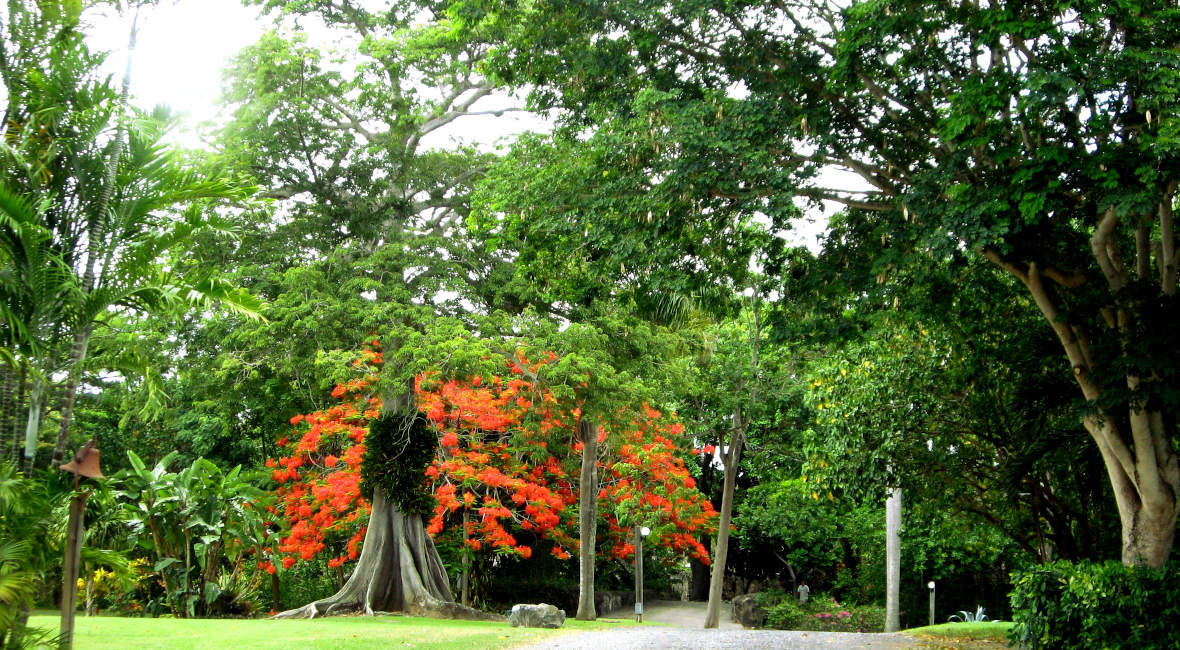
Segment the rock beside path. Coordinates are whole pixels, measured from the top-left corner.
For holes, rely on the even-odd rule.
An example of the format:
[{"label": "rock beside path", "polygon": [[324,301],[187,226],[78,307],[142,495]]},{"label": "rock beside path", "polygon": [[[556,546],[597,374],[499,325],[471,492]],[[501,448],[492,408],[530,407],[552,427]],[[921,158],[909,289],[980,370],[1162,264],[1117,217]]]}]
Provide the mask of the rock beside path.
[{"label": "rock beside path", "polygon": [[542,603],[540,604],[518,604],[513,606],[508,616],[509,621],[512,627],[560,628],[564,623],[566,617],[565,612],[552,605]]},{"label": "rock beside path", "polygon": [[767,610],[759,606],[755,594],[746,594],[734,598],[732,602],[733,615],[733,619],[741,624],[745,628],[755,629],[762,627],[765,623],[768,614]]}]

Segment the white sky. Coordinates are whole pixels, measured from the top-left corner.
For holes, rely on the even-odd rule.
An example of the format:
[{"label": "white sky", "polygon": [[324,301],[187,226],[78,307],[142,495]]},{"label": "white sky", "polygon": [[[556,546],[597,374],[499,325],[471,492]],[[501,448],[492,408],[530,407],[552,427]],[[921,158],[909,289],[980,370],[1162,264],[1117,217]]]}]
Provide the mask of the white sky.
[{"label": "white sky", "polygon": [[[186,116],[177,139],[184,147],[201,147],[194,128],[200,123],[219,120],[218,98],[221,92],[221,71],[238,51],[254,42],[274,24],[271,16],[262,16],[260,8],[243,6],[239,0],[165,0],[160,6],[143,8],[140,13],[137,44],[132,61],[132,102],[146,110],[162,104]],[[456,140],[488,146],[526,130],[544,130],[546,124],[534,116],[522,113],[507,113],[499,117],[477,116],[460,119],[450,128],[433,133],[422,142],[425,147],[444,147]],[[126,61],[128,41],[132,20],[132,15],[112,15],[89,15],[94,28],[89,31],[88,39],[93,49],[110,52],[106,66],[117,80],[121,79]],[[496,110],[519,104],[503,96],[484,98],[472,110]]]},{"label": "white sky", "polygon": [[[259,19],[259,8],[244,7],[239,0],[165,0],[157,7],[147,7],[140,11],[137,47],[132,62],[132,102],[146,109],[164,103],[177,112],[188,114],[191,123],[214,119],[217,115],[216,101],[221,92],[221,69],[236,52],[255,41],[269,28],[270,19]],[[93,49],[109,51],[108,65],[119,80],[124,69],[132,16],[94,16],[90,18],[94,25],[88,39]]]}]

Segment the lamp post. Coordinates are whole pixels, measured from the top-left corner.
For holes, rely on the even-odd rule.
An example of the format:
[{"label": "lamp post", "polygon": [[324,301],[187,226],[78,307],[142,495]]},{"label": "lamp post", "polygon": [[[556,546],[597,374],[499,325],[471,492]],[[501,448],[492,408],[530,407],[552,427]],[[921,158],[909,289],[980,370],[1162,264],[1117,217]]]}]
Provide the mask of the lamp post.
[{"label": "lamp post", "polygon": [[636,564],[635,577],[635,607],[636,621],[642,624],[643,606],[643,539],[650,534],[650,529],[645,526],[641,526],[637,525],[635,529]]},{"label": "lamp post", "polygon": [[935,588],[936,586],[934,581],[930,581],[927,586],[929,591],[929,625],[935,625]]}]

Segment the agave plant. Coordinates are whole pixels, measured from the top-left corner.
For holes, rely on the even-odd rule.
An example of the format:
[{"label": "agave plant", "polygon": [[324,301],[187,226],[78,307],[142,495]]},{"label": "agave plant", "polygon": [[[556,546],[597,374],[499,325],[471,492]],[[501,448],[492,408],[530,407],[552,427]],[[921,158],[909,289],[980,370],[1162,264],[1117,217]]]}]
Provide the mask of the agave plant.
[{"label": "agave plant", "polygon": [[982,606],[977,605],[976,611],[973,613],[967,610],[962,610],[956,614],[949,617],[948,622],[983,622],[989,620]]}]

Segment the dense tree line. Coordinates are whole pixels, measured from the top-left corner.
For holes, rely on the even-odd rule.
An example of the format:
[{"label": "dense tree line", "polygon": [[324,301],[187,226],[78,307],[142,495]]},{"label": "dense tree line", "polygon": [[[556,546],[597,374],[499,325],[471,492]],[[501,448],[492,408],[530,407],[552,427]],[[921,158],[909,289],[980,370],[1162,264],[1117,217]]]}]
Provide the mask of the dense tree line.
[{"label": "dense tree line", "polygon": [[[1006,608],[1007,571],[1060,558],[1162,566],[1170,556],[1177,520],[1175,264],[1177,11],[1166,3],[1070,3],[756,2],[400,2],[375,10],[351,2],[261,1],[275,25],[225,70],[225,121],[209,151],[175,152],[160,144],[169,116],[132,107],[127,87],[102,78],[75,5],[49,2],[5,12],[0,71],[6,91],[0,217],[3,452],[31,478],[90,436],[99,439],[106,467],[150,484],[182,463],[193,476],[240,464],[254,491],[277,488],[266,459],[337,464],[344,449],[291,449],[291,417],[337,409],[333,386],[382,410],[339,425],[361,437],[378,421],[416,422],[423,377],[472,385],[511,372],[553,411],[514,413],[511,435],[556,436],[568,504],[549,566],[577,600],[578,618],[595,618],[593,590],[627,581],[614,530],[629,510],[599,512],[599,499],[640,469],[612,475],[609,460],[635,453],[635,405],[677,417],[667,463],[694,467],[693,483],[721,514],[718,533],[654,555],[667,568],[693,555],[693,595],[715,603],[756,583],[792,592],[803,582],[851,602],[881,603],[884,593],[884,495],[905,490],[904,610],[918,611],[926,580],[953,581],[956,606]],[[360,543],[362,527],[411,544],[440,587],[424,589],[417,605],[452,600],[434,563],[442,554],[455,581],[477,568],[475,604],[494,605],[496,579],[529,574],[518,544],[488,544],[475,554],[467,534],[423,542],[432,507],[419,511],[377,488],[337,543]],[[396,570],[349,547],[326,559],[341,579],[315,582],[261,539],[297,524],[301,503],[288,502],[282,522],[235,514],[253,537],[216,547],[255,567],[249,590],[270,583],[274,609],[302,606],[345,586],[343,574]],[[439,138],[462,123],[526,108],[551,117],[553,126],[492,151]],[[177,565],[156,541],[153,560],[177,609],[214,606],[188,582],[199,573],[215,584],[221,559]],[[536,522],[507,510],[488,531],[534,539]],[[383,360],[361,386],[354,357],[378,339]],[[458,449],[441,418],[426,446],[442,462]],[[799,222],[821,213],[827,228],[811,248],[794,238]],[[541,451],[504,443],[528,467]],[[487,102],[516,93],[528,98],[515,109]],[[330,36],[334,50],[303,34],[307,24]],[[490,425],[471,449],[497,440]],[[843,186],[831,169],[860,179]]]}]

